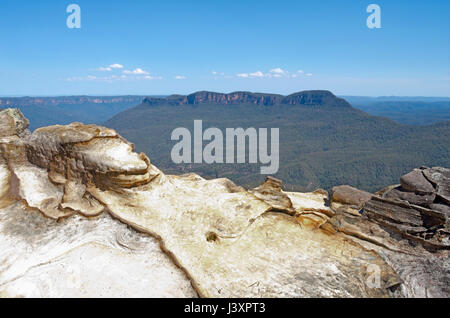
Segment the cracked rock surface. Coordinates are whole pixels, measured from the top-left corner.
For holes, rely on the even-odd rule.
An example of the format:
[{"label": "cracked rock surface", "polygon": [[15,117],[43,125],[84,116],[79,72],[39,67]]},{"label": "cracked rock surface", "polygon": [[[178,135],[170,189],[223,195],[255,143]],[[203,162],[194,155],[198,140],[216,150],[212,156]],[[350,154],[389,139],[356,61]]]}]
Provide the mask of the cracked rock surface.
[{"label": "cracked rock surface", "polygon": [[[383,206],[370,210],[370,205],[375,197],[401,207],[407,203],[369,194],[351,188],[335,189],[329,206],[328,192],[320,190],[310,193],[283,192],[281,181],[270,177],[259,188],[247,190],[226,179],[206,180],[195,174],[176,176],[166,175],[152,164],[146,154],[135,154],[133,146],[111,129],[94,125],[74,124],[41,128],[30,134],[26,129],[28,122],[17,110],[0,111],[0,297],[314,297],[448,297],[448,215],[437,210],[448,208],[446,170],[435,169],[418,176],[420,184],[416,186],[417,175],[403,179],[409,190],[416,187],[418,195],[434,195],[433,206],[415,207],[411,214],[406,207],[397,214],[394,207],[388,214]],[[386,215],[397,224],[395,231],[386,225]]]}]

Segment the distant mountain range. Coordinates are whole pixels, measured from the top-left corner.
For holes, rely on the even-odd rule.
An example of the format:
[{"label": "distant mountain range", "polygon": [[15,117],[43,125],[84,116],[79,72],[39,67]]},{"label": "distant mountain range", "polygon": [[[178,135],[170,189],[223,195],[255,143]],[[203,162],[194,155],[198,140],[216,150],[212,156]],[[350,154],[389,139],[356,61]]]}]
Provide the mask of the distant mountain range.
[{"label": "distant mountain range", "polygon": [[171,161],[170,152],[175,142],[170,140],[171,132],[178,127],[193,128],[194,119],[202,119],[204,128],[215,127],[220,129],[241,127],[280,128],[280,170],[276,176],[282,179],[289,190],[311,190],[319,187],[328,188],[336,184],[347,184],[370,191],[375,191],[384,185],[396,183],[399,176],[418,166],[450,166],[450,122],[420,127],[403,125],[386,118],[373,116],[352,107],[349,103],[327,91],[307,91],[285,96],[270,94],[254,94],[246,92],[238,92],[227,94],[208,92],[199,92],[187,96],[175,95],[164,98],[146,98],[141,105],[127,110],[107,121],[105,125],[115,129],[126,138],[136,144],[137,151],[146,152],[154,163],[169,173],[179,174],[192,171],[207,177],[226,177],[243,186],[255,186],[263,181],[264,176],[259,175],[259,165],[241,164],[175,164]]},{"label": "distant mountain range", "polygon": [[197,172],[207,177],[229,177],[241,185],[252,186],[262,182],[263,176],[259,175],[259,166],[242,164],[226,165],[176,165],[171,162],[170,151],[174,143],[170,139],[171,131],[177,127],[192,127],[194,119],[203,119],[204,127],[232,128],[243,127],[280,127],[280,146],[281,158],[279,175],[289,189],[306,190],[346,183],[372,192],[384,185],[397,182],[399,176],[417,166],[428,165],[450,166],[450,99],[419,97],[382,97],[378,98],[354,96],[339,98],[327,91],[306,91],[287,96],[246,92],[237,92],[226,94],[202,91],[190,95],[152,96],[81,96],[0,98],[0,108],[17,107],[30,119],[31,130],[44,126],[77,122],[102,124],[116,129],[128,139],[136,144],[137,150],[146,152],[155,164],[171,173]]},{"label": "distant mountain range", "polygon": [[414,96],[381,96],[377,97],[359,96],[347,96],[338,96],[345,99],[351,103],[364,104],[368,104],[382,102],[429,102],[427,103],[436,102],[450,102],[450,97],[436,97]]},{"label": "distant mountain range", "polygon": [[[178,95],[164,96],[138,96],[134,95],[122,96],[69,96],[47,97],[0,97],[0,108],[12,107],[21,109],[25,116],[30,119],[31,123],[30,129],[57,124],[67,124],[75,121],[86,123],[102,124],[115,115],[125,110],[141,104],[145,98],[145,103],[158,105],[163,102],[172,105],[195,104],[212,96],[210,92],[200,92],[187,96]],[[395,96],[379,97],[349,96],[339,96],[354,107],[362,110],[372,115],[386,117],[406,125],[429,125],[450,120],[450,97],[399,97]],[[240,92],[229,94],[214,94],[216,100],[208,101],[225,105],[245,102],[250,104],[267,105],[273,105],[295,103],[299,102],[294,94],[289,96],[284,96],[276,94],[262,94],[246,92]]]},{"label": "distant mountain range", "polygon": [[145,96],[97,96],[63,96],[61,97],[24,97],[0,98],[0,108],[19,108],[26,117],[30,119],[30,129],[33,130],[40,127],[58,124],[68,124],[72,122],[95,123],[99,124],[103,123],[114,115],[119,113],[142,102]]},{"label": "distant mountain range", "polygon": [[128,96],[67,96],[45,97],[16,97],[0,98],[0,107],[7,107],[16,105],[25,106],[47,106],[70,105],[95,104],[104,104],[127,103],[132,103],[141,102],[144,96],[135,96],[130,95]]},{"label": "distant mountain range", "polygon": [[427,125],[450,120],[450,98],[440,97],[371,97],[345,96],[344,98],[351,103],[353,107],[360,109],[372,115],[387,117],[401,123],[409,125]]}]

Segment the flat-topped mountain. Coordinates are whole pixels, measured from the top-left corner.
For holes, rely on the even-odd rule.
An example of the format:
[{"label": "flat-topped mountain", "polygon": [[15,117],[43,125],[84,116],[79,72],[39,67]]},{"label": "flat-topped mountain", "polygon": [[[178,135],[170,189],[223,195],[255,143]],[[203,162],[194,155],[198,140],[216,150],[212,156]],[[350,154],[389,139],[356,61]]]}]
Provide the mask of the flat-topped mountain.
[{"label": "flat-topped mountain", "polygon": [[301,105],[343,107],[351,107],[350,104],[343,99],[337,97],[329,91],[321,90],[316,90],[312,91],[306,91],[300,92],[286,96],[275,94],[270,94],[246,92],[242,91],[229,93],[228,94],[204,91],[196,92],[189,95],[172,95],[165,98],[145,98],[142,105],[193,105],[206,104],[229,105],[248,104],[259,105],[279,105],[283,104],[290,105]]},{"label": "flat-topped mountain", "polygon": [[146,98],[141,105],[124,111],[106,122],[106,126],[113,128],[136,145],[136,150],[146,152],[158,166],[174,174],[195,172],[207,178],[226,177],[243,186],[255,186],[264,181],[264,176],[260,175],[260,167],[256,164],[174,164],[171,159],[171,149],[177,142],[171,140],[171,132],[178,127],[187,127],[192,133],[194,120],[202,120],[204,129],[215,127],[223,131],[227,128],[279,128],[279,139],[280,169],[276,176],[284,181],[288,189],[307,191],[320,187],[328,189],[337,184],[348,184],[372,192],[384,185],[397,182],[396,177],[424,164],[428,166],[450,166],[450,122],[418,127],[407,126],[382,117],[373,116],[352,107],[344,100],[327,91],[306,91],[287,96],[241,92],[226,94],[206,92],[198,92],[187,96],[173,95],[166,98]]}]

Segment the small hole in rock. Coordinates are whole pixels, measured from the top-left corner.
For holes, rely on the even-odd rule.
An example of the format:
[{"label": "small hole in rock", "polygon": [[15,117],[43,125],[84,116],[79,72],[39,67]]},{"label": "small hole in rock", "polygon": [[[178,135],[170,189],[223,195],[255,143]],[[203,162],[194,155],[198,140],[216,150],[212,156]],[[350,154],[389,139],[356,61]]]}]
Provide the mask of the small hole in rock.
[{"label": "small hole in rock", "polygon": [[209,242],[214,242],[218,240],[218,238],[217,234],[213,232],[210,232],[206,234],[206,240]]}]

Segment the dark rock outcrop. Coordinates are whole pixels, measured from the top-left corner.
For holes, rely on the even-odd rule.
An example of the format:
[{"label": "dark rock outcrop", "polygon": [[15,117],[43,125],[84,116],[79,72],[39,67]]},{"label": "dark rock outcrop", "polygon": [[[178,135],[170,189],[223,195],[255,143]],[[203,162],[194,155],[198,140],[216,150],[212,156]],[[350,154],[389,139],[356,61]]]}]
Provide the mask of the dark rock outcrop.
[{"label": "dark rock outcrop", "polygon": [[439,167],[432,168],[423,170],[424,176],[435,186],[437,198],[450,205],[450,169]]},{"label": "dark rock outcrop", "polygon": [[360,192],[356,189],[346,186],[335,187],[332,192],[331,207],[336,214],[328,221],[336,231],[343,233],[350,239],[368,248],[378,252],[400,275],[402,284],[392,284],[391,290],[402,297],[446,297],[450,292],[450,279],[448,274],[450,242],[450,207],[445,197],[448,186],[449,169],[439,167],[435,168],[422,167],[402,177],[402,185],[389,186],[377,192],[367,201],[362,204],[362,210],[356,204],[369,196],[359,196]]},{"label": "dark rock outcrop", "polygon": [[427,208],[429,208],[434,204],[444,204],[448,206],[450,203],[450,169],[439,167],[430,168],[424,167],[420,169],[416,169],[400,178],[401,186],[389,190],[382,194],[382,197],[388,199],[401,200]]},{"label": "dark rock outcrop", "polygon": [[401,185],[404,189],[408,191],[413,192],[420,194],[431,194],[435,192],[435,190],[431,183],[426,179],[421,170],[416,169],[409,173],[401,177],[400,180]]},{"label": "dark rock outcrop", "polygon": [[381,192],[379,196],[375,195],[368,202],[364,204],[363,215],[367,217],[372,221],[377,223],[391,232],[395,233],[408,240],[421,243],[425,248],[432,249],[450,249],[450,243],[449,238],[450,231],[448,217],[449,219],[449,206],[448,201],[450,169],[443,168],[439,167],[435,168],[428,168],[424,167],[420,169],[416,169],[400,178],[401,186],[395,187],[386,191]]},{"label": "dark rock outcrop", "polygon": [[437,196],[433,193],[425,194],[417,194],[413,192],[406,191],[401,187],[397,187],[386,193],[384,197],[388,199],[399,200],[406,201],[412,204],[423,206],[428,206],[433,203],[436,197]]},{"label": "dark rock outcrop", "polygon": [[390,200],[377,197],[374,197],[365,204],[363,213],[372,221],[377,223],[388,230],[398,234],[403,237],[412,241],[420,242],[425,248],[438,249],[449,249],[450,245],[448,228],[446,228],[447,216],[441,212],[397,201]]}]

